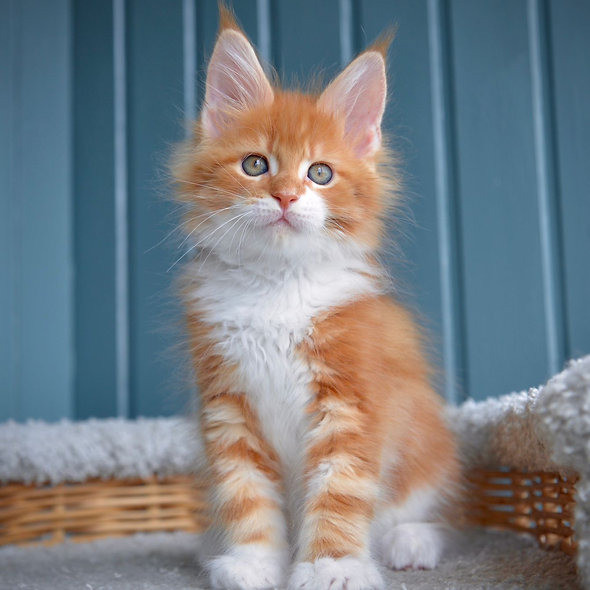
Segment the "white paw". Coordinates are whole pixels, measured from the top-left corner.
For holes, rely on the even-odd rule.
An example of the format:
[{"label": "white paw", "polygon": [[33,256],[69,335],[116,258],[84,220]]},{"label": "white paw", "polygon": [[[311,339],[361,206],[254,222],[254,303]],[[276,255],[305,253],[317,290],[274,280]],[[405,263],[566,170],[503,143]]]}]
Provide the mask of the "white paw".
[{"label": "white paw", "polygon": [[336,558],[321,558],[312,563],[308,562],[299,563],[295,568],[289,580],[288,590],[378,590],[383,588],[383,580],[375,564],[367,558],[363,560],[351,557]]},{"label": "white paw", "polygon": [[237,590],[261,590],[279,588],[284,583],[285,560],[285,554],[260,546],[241,546],[232,548],[226,555],[217,556],[209,561],[207,565],[211,586],[216,589]]},{"label": "white paw", "polygon": [[384,534],[381,543],[381,553],[384,565],[394,569],[433,569],[439,561],[442,551],[444,538],[440,527],[432,523],[403,523],[395,526]]}]

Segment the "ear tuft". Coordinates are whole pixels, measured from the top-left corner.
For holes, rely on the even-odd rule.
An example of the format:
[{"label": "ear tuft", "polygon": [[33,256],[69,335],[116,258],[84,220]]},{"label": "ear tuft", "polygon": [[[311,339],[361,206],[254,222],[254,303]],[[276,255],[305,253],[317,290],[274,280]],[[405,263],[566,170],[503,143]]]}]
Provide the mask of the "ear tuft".
[{"label": "ear tuft", "polygon": [[234,12],[222,1],[218,2],[219,18],[219,30],[220,32],[226,29],[233,29],[242,32],[240,27],[237,22]]},{"label": "ear tuft", "polygon": [[232,14],[224,7],[220,6],[220,15],[223,28],[220,32],[208,67],[205,98],[201,121],[205,134],[211,137],[218,137],[239,113],[259,105],[271,103],[274,97],[273,91],[251,44],[242,32],[238,29]]},{"label": "ear tuft", "polygon": [[383,32],[379,36],[367,50],[368,51],[375,51],[381,54],[384,60],[387,60],[387,55],[390,47],[396,36],[397,32],[397,26],[391,27]]},{"label": "ear tuft", "polygon": [[318,106],[322,109],[344,119],[345,135],[350,141],[356,154],[360,158],[372,156],[381,147],[381,122],[385,107],[387,88],[385,62],[384,57],[380,51],[374,50],[368,50],[355,59],[326,89],[318,100]]}]

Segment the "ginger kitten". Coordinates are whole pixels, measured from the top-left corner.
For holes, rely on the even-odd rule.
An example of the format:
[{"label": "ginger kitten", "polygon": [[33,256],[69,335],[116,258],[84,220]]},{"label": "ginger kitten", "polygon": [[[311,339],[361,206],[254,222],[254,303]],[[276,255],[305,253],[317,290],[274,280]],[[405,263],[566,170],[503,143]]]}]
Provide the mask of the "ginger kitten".
[{"label": "ginger kitten", "polygon": [[363,589],[383,587],[376,561],[393,568],[434,568],[442,551],[441,512],[456,483],[458,470],[453,440],[442,422],[440,404],[429,383],[430,369],[421,349],[419,331],[408,312],[385,293],[384,272],[373,257],[382,236],[384,212],[395,195],[394,185],[383,172],[388,163],[381,145],[380,127],[386,99],[385,47],[375,46],[360,55],[318,96],[283,90],[270,84],[249,42],[228,11],[222,8],[220,32],[208,68],[205,101],[193,138],[178,151],[174,169],[180,199],[186,206],[186,238],[198,254],[186,267],[183,291],[192,353],[201,397],[200,420],[210,474],[212,508],[221,543],[207,563],[211,585],[216,588]]}]

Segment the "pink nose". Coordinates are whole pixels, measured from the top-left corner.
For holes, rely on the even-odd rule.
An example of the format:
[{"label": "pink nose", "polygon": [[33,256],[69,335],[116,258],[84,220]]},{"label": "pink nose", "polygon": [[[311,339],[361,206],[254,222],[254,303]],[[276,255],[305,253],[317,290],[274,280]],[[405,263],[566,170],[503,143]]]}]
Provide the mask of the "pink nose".
[{"label": "pink nose", "polygon": [[282,209],[286,211],[291,204],[299,199],[299,195],[291,194],[278,193],[271,196],[278,202]]}]

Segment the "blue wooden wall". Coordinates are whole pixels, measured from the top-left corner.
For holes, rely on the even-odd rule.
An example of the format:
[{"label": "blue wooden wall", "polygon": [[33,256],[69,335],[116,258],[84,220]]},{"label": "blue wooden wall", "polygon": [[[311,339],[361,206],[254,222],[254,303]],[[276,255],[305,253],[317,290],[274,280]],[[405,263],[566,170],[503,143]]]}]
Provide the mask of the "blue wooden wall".
[{"label": "blue wooden wall", "polygon": [[[389,246],[387,258],[409,300],[414,301],[432,335],[442,372],[441,390],[450,400],[480,399],[542,382],[570,357],[590,352],[590,106],[590,1],[579,0],[235,0],[237,15],[264,58],[275,65],[285,80],[305,79],[319,68],[330,76],[391,23],[400,26],[390,59],[391,99],[384,124],[405,161],[406,184],[415,222],[403,225],[405,261]],[[182,356],[175,347],[182,335],[168,270],[176,255],[164,236],[175,226],[174,207],[167,198],[166,163],[172,144],[183,137],[202,97],[204,65],[216,36],[217,16],[216,0],[0,0],[0,419],[159,415],[182,411],[189,388],[183,385]]]}]

